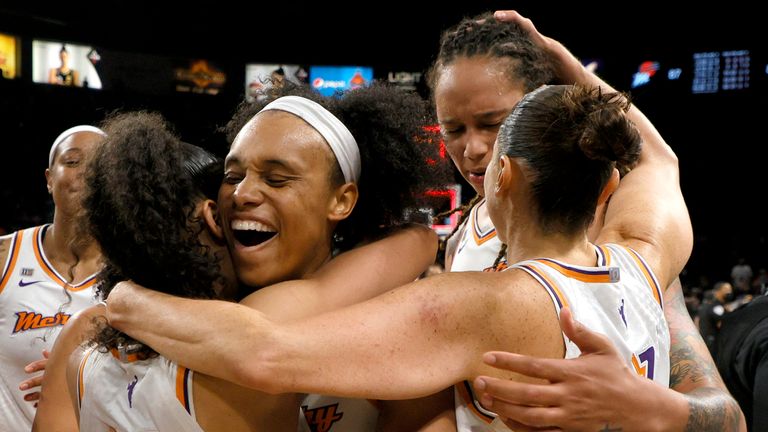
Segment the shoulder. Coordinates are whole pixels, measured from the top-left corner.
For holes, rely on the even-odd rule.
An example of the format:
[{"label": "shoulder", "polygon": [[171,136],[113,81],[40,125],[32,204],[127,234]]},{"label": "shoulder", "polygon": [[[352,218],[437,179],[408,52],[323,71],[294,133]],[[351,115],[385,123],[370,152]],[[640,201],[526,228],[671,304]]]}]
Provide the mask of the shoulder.
[{"label": "shoulder", "polygon": [[2,273],[5,264],[11,252],[11,248],[13,243],[13,239],[15,235],[15,233],[5,235],[0,237],[0,278],[2,277]]},{"label": "shoulder", "polygon": [[[83,346],[75,348],[68,357],[66,371],[66,381],[70,396],[72,398],[73,406],[78,407],[80,402],[82,399],[81,389],[84,389],[82,381],[82,377],[80,371],[81,363],[83,363],[88,355],[94,352],[90,349]],[[79,409],[75,409],[79,414]]]},{"label": "shoulder", "polygon": [[543,286],[523,270],[512,268],[504,271],[492,272],[473,271],[444,273],[418,282],[435,284],[441,294],[450,290],[455,290],[465,306],[473,305],[484,309],[485,315],[482,321],[487,322],[493,319],[503,319],[508,325],[512,321],[521,324],[547,310],[553,310],[552,301]]},{"label": "shoulder", "polygon": [[[88,346],[85,342],[89,340],[97,329],[96,319],[107,316],[103,305],[96,305],[78,312],[71,317],[63,327],[61,332],[55,341],[52,355],[56,354],[64,356],[68,359],[67,375],[68,379],[72,378],[77,379],[77,373],[81,362],[89,350]],[[72,372],[76,375],[71,376]]]},{"label": "shoulder", "polygon": [[545,287],[524,270],[516,268],[511,268],[500,272],[485,272],[496,293],[496,302],[491,306],[496,309],[487,311],[492,320],[483,317],[482,323],[494,322],[484,331],[492,333],[497,340],[502,342],[499,346],[514,347],[512,351],[523,354],[558,358],[563,356],[563,340],[558,317],[557,306]]}]

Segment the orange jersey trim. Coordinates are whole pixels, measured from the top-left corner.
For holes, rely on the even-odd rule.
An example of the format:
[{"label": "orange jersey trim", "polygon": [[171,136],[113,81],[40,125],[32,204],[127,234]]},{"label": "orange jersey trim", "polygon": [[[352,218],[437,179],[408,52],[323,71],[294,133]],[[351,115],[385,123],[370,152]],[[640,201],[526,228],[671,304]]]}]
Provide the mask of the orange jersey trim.
[{"label": "orange jersey trim", "polygon": [[652,275],[650,270],[642,258],[633,249],[623,246],[621,246],[625,248],[641,270],[647,281],[653,293],[655,299],[663,310],[663,302],[661,292],[659,287],[655,279]]},{"label": "orange jersey trim", "polygon": [[120,361],[129,363],[134,362],[145,359],[145,356],[141,356],[137,353],[130,353],[126,354],[125,352],[120,352],[117,348],[112,348],[109,350],[113,357]]},{"label": "orange jersey trim", "polygon": [[81,284],[75,285],[70,285],[67,281],[63,280],[43,256],[41,244],[42,240],[40,236],[40,232],[43,227],[41,226],[35,228],[33,235],[34,236],[33,247],[35,255],[39,265],[48,276],[67,290],[76,292],[91,287],[96,283],[96,277],[91,277],[85,280]]},{"label": "orange jersey trim", "polygon": [[182,366],[177,366],[176,385],[176,394],[177,398],[187,412],[191,414],[189,399],[188,379],[190,370]]},{"label": "orange jersey trim", "polygon": [[472,391],[470,385],[467,381],[463,381],[462,383],[456,384],[456,388],[461,398],[463,399],[464,403],[475,416],[483,421],[488,424],[492,423],[495,417],[487,414],[482,411],[477,407],[477,403],[472,394]]},{"label": "orange jersey trim", "polygon": [[78,407],[81,408],[82,406],[82,401],[84,393],[84,376],[83,376],[86,363],[88,359],[93,353],[96,349],[91,349],[82,359],[79,366],[78,371]]},{"label": "orange jersey trim", "polygon": [[633,367],[636,373],[637,374],[643,377],[647,377],[647,367],[648,366],[644,365],[641,366],[638,360],[636,354],[635,356],[634,352],[631,359]]},{"label": "orange jersey trim", "polygon": [[478,213],[477,209],[482,203],[477,205],[471,210],[472,214],[470,218],[471,226],[474,240],[477,245],[481,245],[497,236],[497,233],[495,227],[484,233],[479,230],[479,224],[477,220],[479,211]]},{"label": "orange jersey trim", "polygon": [[2,292],[9,279],[10,279],[14,269],[19,256],[19,251],[21,246],[21,242],[23,234],[23,231],[19,231],[12,239],[12,244],[10,253],[10,257],[7,268],[5,269],[5,273],[0,281],[0,294]]},{"label": "orange jersey trim", "polygon": [[601,246],[596,246],[598,249],[602,254],[605,260],[604,266],[610,266],[611,262],[611,256],[610,251],[608,248]]},{"label": "orange jersey trim", "polygon": [[567,277],[588,283],[608,283],[615,282],[612,278],[609,271],[605,270],[601,270],[589,271],[567,267],[554,261],[547,259],[537,259],[535,261],[550,267]]},{"label": "orange jersey trim", "polygon": [[558,287],[558,285],[553,281],[543,272],[531,265],[523,265],[520,267],[527,270],[535,276],[537,276],[539,280],[543,282],[545,287],[555,298],[560,308],[566,307],[570,306],[566,298]]}]

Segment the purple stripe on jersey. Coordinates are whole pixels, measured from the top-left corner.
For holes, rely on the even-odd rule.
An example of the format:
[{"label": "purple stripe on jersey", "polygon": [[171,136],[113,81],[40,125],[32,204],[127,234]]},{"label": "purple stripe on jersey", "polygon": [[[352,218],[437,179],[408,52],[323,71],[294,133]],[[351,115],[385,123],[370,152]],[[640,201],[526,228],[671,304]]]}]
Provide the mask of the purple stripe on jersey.
[{"label": "purple stripe on jersey", "polygon": [[550,262],[567,269],[579,273],[589,275],[609,275],[609,270],[605,269],[606,270],[589,270],[578,268],[573,267],[565,264],[558,261],[547,258],[540,258],[536,260],[538,260]]},{"label": "purple stripe on jersey", "polygon": [[659,304],[662,309],[664,309],[663,304],[663,296],[656,279],[654,274],[648,266],[644,259],[633,249],[628,247],[627,248],[637,259],[641,263],[645,269],[653,284],[653,288],[656,292],[660,301]]},{"label": "purple stripe on jersey", "polygon": [[543,285],[546,286],[545,287],[555,299],[558,305],[558,309],[562,309],[563,304],[556,291],[549,283],[539,272],[538,270],[529,265],[522,265],[519,267],[527,271]]},{"label": "purple stripe on jersey", "polygon": [[191,412],[189,396],[189,379],[190,369],[186,368],[184,370],[184,379],[183,377],[184,382],[183,386],[184,396],[184,406],[186,411],[191,415]]}]

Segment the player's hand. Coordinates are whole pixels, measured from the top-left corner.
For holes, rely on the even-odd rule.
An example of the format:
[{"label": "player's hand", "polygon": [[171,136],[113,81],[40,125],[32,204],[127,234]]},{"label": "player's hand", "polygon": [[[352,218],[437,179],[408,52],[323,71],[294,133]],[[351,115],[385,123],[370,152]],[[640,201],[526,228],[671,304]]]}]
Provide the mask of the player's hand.
[{"label": "player's hand", "polygon": [[[40,397],[40,392],[39,388],[41,385],[44,373],[35,376],[20,383],[19,388],[20,390],[24,391],[32,389],[37,389],[32,392],[24,395],[24,400],[30,402],[35,402],[35,406],[37,406],[36,400],[37,402]],[[24,369],[26,373],[31,374],[42,371],[44,371],[49,358],[50,352],[46,350],[42,351],[43,358],[39,360],[29,363]]]},{"label": "player's hand", "polygon": [[546,359],[502,352],[488,352],[483,357],[487,364],[534,378],[549,381],[536,384],[519,382],[482,376],[476,378],[474,384],[483,405],[500,416],[506,425],[516,431],[564,430],[585,431],[608,430],[626,430],[628,424],[649,415],[649,411],[638,411],[635,406],[640,399],[637,392],[645,388],[645,384],[656,385],[631,371],[610,340],[601,334],[593,332],[574,320],[568,308],[561,310],[561,327],[565,335],[581,349],[582,355],[575,359]]}]

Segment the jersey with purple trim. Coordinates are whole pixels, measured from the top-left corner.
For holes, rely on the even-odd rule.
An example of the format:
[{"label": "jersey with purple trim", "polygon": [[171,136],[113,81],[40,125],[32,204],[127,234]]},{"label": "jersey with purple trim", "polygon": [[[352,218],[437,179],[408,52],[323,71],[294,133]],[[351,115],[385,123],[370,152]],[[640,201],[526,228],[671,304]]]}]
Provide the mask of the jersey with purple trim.
[{"label": "jersey with purple trim", "polygon": [[118,359],[115,352],[103,353],[91,347],[83,356],[78,372],[77,399],[79,404],[80,432],[106,432],[112,428],[119,431],[156,431],[203,432],[195,418],[192,388],[193,372],[159,356],[144,360],[126,359]]},{"label": "jersey with purple trim", "polygon": [[472,208],[469,215],[462,226],[459,230],[460,237],[451,264],[450,271],[454,272],[465,271],[482,271],[493,266],[501,248],[501,243],[493,226],[483,228],[479,222],[479,208],[485,204],[484,200]]},{"label": "jersey with purple trim", "polygon": [[[509,266],[526,272],[542,285],[548,293],[559,316],[562,307],[569,306],[575,319],[590,329],[605,335],[610,339],[632,370],[666,388],[669,384],[670,363],[669,359],[670,339],[668,327],[663,311],[663,301],[661,288],[651,270],[641,256],[631,249],[615,244],[606,244],[596,248],[597,258],[597,267],[577,266],[546,258],[525,261]],[[498,421],[494,422],[495,414],[484,409],[475,398],[469,382],[456,386],[456,415],[458,431],[493,431]],[[563,334],[566,349],[565,358],[577,358],[581,350]]]},{"label": "jersey with purple trim", "polygon": [[371,431],[376,429],[379,411],[377,405],[377,401],[364,399],[341,398],[340,397],[310,394],[305,397],[302,402],[298,427],[298,432],[348,432]]},{"label": "jersey with purple trim", "polygon": [[34,402],[23,401],[23,396],[31,391],[19,391],[20,382],[35,376],[24,372],[23,368],[28,364],[42,358],[42,351],[51,349],[58,334],[71,315],[96,303],[95,296],[95,274],[74,285],[70,285],[53,267],[45,255],[42,245],[45,232],[49,224],[19,231],[5,238],[9,245],[9,252],[0,274],[0,430],[10,432],[31,430],[35,413]]}]

